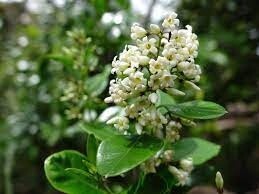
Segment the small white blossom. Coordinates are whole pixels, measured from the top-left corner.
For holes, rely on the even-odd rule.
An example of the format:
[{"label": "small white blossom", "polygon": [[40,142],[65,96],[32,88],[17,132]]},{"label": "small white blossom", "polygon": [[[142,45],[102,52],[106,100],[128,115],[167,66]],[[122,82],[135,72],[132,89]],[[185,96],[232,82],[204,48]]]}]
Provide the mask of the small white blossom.
[{"label": "small white blossom", "polygon": [[158,60],[151,59],[149,63],[150,64],[149,68],[151,73],[154,74],[159,72],[167,68],[168,64],[168,60],[166,58],[162,57],[159,56],[157,59]]},{"label": "small white blossom", "polygon": [[168,14],[167,15],[162,24],[162,26],[166,29],[175,29],[176,26],[179,26],[179,19],[177,19],[177,14],[173,12],[174,13]]},{"label": "small white blossom", "polygon": [[171,162],[173,158],[173,150],[167,150],[163,152],[162,157],[165,162]]},{"label": "small white blossom", "polygon": [[175,67],[178,61],[177,58],[177,49],[173,47],[168,46],[171,44],[167,44],[164,48],[163,52],[162,53],[163,56],[169,61],[170,65],[170,67]]},{"label": "small white blossom", "polygon": [[173,87],[174,85],[174,80],[178,77],[175,75],[173,75],[168,71],[165,70],[161,72],[161,76],[160,83],[161,81],[160,86],[162,88],[166,88]]},{"label": "small white blossom", "polygon": [[182,159],[180,162],[180,167],[187,172],[189,172],[189,173],[193,170],[194,166],[193,168],[193,162],[192,158],[185,158],[187,159]]},{"label": "small white blossom", "polygon": [[160,80],[161,74],[153,74],[155,75],[151,75],[149,81],[148,82],[148,86],[152,88],[152,90],[156,90],[160,88],[160,85],[161,81]]},{"label": "small white blossom", "polygon": [[156,162],[157,164],[156,160],[158,159],[152,158],[148,160],[141,164],[140,167],[145,173],[156,173]]},{"label": "small white blossom", "polygon": [[156,93],[151,93],[148,98],[149,99],[151,103],[156,104],[156,103],[158,99],[158,97]]},{"label": "small white blossom", "polygon": [[189,180],[189,173],[183,170],[179,169],[177,169],[177,168],[173,166],[169,166],[168,168],[169,172],[170,172],[176,177],[178,181],[178,185],[184,186],[184,185],[188,184]]},{"label": "small white blossom", "polygon": [[146,36],[141,40],[138,40],[137,42],[139,46],[139,48],[143,51],[141,52],[145,55],[148,55],[150,53],[155,54],[153,55],[157,54],[158,50],[156,46],[156,44],[157,40],[154,38],[147,39],[149,38]]},{"label": "small white blossom", "polygon": [[134,40],[141,38],[143,38],[146,34],[147,33],[145,29],[141,27],[138,23],[134,23],[131,28],[131,38]]},{"label": "small white blossom", "polygon": [[137,134],[141,135],[143,130],[143,126],[138,123],[136,123],[135,126]]},{"label": "small white blossom", "polygon": [[128,129],[129,127],[129,121],[127,117],[122,116],[118,116],[116,117],[115,117],[107,121],[107,124],[114,124],[114,127],[120,131],[122,132]]},{"label": "small white blossom", "polygon": [[161,30],[159,26],[155,24],[150,24],[150,33],[153,34],[158,34],[162,31]]}]

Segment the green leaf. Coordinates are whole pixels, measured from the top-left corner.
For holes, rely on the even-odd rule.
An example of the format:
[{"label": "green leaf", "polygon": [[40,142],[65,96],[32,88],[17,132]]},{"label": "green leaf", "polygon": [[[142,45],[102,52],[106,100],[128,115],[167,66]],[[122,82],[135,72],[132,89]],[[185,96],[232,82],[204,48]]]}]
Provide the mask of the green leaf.
[{"label": "green leaf", "polygon": [[86,158],[85,156],[78,152],[70,150],[65,150],[67,151],[62,151],[54,154],[50,156],[45,160],[44,167],[45,173],[49,181],[54,188],[62,192],[70,194],[104,194],[105,192],[101,190],[98,186],[98,184],[95,179],[91,174],[87,173],[87,170],[83,162]]},{"label": "green leaf", "polygon": [[96,164],[96,156],[98,147],[98,143],[95,137],[91,134],[89,136],[88,134],[87,145],[87,157],[90,162],[94,164]]},{"label": "green leaf", "polygon": [[175,115],[186,118],[191,119],[211,119],[216,118],[222,116],[228,112],[221,106],[215,103],[207,101],[191,101],[189,102],[172,105],[165,105],[165,106],[168,110],[169,111]]},{"label": "green leaf", "polygon": [[157,90],[158,100],[156,104],[156,106],[172,105],[176,104],[175,103],[175,101],[173,97],[166,93],[160,90]]},{"label": "green leaf", "polygon": [[156,105],[156,107],[159,107],[159,111],[163,114],[165,114],[167,111],[165,107],[162,107],[166,105],[171,105],[175,104],[175,99],[174,101],[173,97],[166,93],[160,90],[157,90],[158,99]]},{"label": "green leaf", "polygon": [[93,76],[87,79],[86,84],[86,90],[88,91],[91,96],[97,96],[101,94],[106,88],[108,84],[108,80],[110,73],[110,69],[108,66],[103,72]]},{"label": "green leaf", "polygon": [[175,157],[173,157],[175,161],[189,157],[193,158],[193,162],[196,166],[205,162],[218,154],[220,150],[220,146],[205,140],[197,138],[184,138],[179,141],[174,144],[173,143],[174,156]]},{"label": "green leaf", "polygon": [[97,158],[97,169],[100,174],[107,177],[119,175],[130,170],[154,155],[163,147],[164,143],[160,140],[156,138],[145,135],[139,136],[124,136],[114,136],[113,138],[103,141],[100,145],[98,149]]},{"label": "green leaf", "polygon": [[99,123],[95,122],[97,123],[91,123],[79,124],[80,128],[87,132],[89,134],[93,134],[97,139],[101,140],[105,140],[110,138],[116,135],[118,135],[118,133],[115,128],[111,126],[104,123]]},{"label": "green leaf", "polygon": [[61,63],[65,65],[66,66],[72,66],[73,62],[73,60],[69,57],[63,55],[55,54],[50,54],[45,56],[46,59],[50,59]]}]

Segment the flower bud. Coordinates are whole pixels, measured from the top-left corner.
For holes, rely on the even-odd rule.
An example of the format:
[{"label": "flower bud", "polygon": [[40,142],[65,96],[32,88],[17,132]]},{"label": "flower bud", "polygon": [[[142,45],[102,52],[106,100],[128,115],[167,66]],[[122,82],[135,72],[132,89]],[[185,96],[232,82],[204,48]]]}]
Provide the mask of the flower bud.
[{"label": "flower bud", "polygon": [[188,87],[197,91],[200,91],[201,90],[197,85],[190,81],[185,81],[184,83],[186,87]]},{"label": "flower bud", "polygon": [[184,96],[185,94],[185,93],[177,89],[173,88],[170,88],[167,90],[170,95],[175,96]]},{"label": "flower bud", "polygon": [[143,128],[143,126],[138,123],[136,123],[135,126],[136,131],[138,135],[141,135]]},{"label": "flower bud", "polygon": [[105,103],[112,103],[113,101],[114,100],[110,97],[106,97],[104,100]]},{"label": "flower bud", "polygon": [[218,190],[223,190],[224,181],[222,176],[220,172],[219,171],[216,173],[216,177],[215,180],[216,186]]},{"label": "flower bud", "polygon": [[151,93],[148,98],[149,98],[150,102],[154,104],[156,103],[158,99],[158,95],[155,93]]},{"label": "flower bud", "polygon": [[193,162],[192,158],[185,158],[187,159],[183,159],[180,161],[180,165],[182,169],[188,172],[191,172],[193,169]]},{"label": "flower bud", "polygon": [[138,39],[143,38],[146,34],[147,33],[145,29],[141,27],[138,23],[134,23],[131,28],[131,38],[134,40]]},{"label": "flower bud", "polygon": [[150,24],[150,33],[155,34],[159,34],[161,31],[160,27],[158,25],[154,24]]},{"label": "flower bud", "polygon": [[188,184],[189,180],[189,173],[180,169],[177,169],[177,168],[173,166],[169,166],[168,169],[171,174],[177,178],[178,182],[177,184],[183,186],[187,184]]}]

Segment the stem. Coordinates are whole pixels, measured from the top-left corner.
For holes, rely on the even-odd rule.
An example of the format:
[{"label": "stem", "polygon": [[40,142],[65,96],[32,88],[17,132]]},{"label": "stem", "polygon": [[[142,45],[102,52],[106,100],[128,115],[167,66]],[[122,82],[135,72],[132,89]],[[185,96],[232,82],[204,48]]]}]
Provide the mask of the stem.
[{"label": "stem", "polygon": [[217,189],[218,194],[223,194],[224,192],[223,188],[221,189]]},{"label": "stem", "polygon": [[108,192],[108,193],[113,194],[112,190],[111,190],[107,184],[106,180],[105,182],[104,180],[103,184],[105,188]]},{"label": "stem", "polygon": [[160,38],[159,36],[158,49],[156,59],[158,58],[160,52],[161,42],[163,34],[163,33],[162,31]]},{"label": "stem", "polygon": [[4,176],[4,182],[5,194],[13,194],[13,187],[11,179],[13,165],[14,161],[14,157],[16,148],[16,146],[14,142],[12,142],[8,144],[5,152],[5,161],[3,166]]},{"label": "stem", "polygon": [[144,21],[144,26],[147,27],[147,25],[149,22],[151,15],[152,11],[153,13],[153,8],[156,3],[156,0],[153,0],[150,4],[150,6],[149,6],[147,14]]}]

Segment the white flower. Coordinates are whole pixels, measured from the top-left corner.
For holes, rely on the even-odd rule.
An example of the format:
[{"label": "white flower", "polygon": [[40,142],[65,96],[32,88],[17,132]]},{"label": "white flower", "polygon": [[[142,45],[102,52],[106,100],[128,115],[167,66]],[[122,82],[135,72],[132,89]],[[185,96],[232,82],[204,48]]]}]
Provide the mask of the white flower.
[{"label": "white flower", "polygon": [[166,139],[171,142],[174,142],[180,139],[180,136],[178,131],[176,130],[169,130],[167,127],[166,132]]},{"label": "white flower", "polygon": [[138,23],[134,23],[131,28],[131,38],[134,40],[141,38],[143,38],[146,34],[147,33],[145,29],[141,27]]},{"label": "white flower", "polygon": [[161,72],[160,85],[160,86],[163,90],[163,88],[173,87],[174,85],[174,80],[178,77],[175,75],[173,75],[169,72],[165,70]]},{"label": "white flower", "polygon": [[158,34],[162,31],[161,30],[159,26],[155,24],[150,24],[150,33],[153,34]]},{"label": "white flower", "polygon": [[104,100],[105,103],[112,103],[113,102],[113,98],[111,97],[106,97]]},{"label": "white flower", "polygon": [[175,29],[176,26],[179,26],[179,19],[177,19],[177,14],[173,12],[173,13],[167,15],[162,24],[162,26],[166,29]]},{"label": "white flower", "polygon": [[189,173],[183,170],[179,169],[177,169],[177,168],[173,166],[169,166],[168,168],[169,172],[170,172],[176,177],[178,181],[178,185],[184,186],[185,185],[189,182]]},{"label": "white flower", "polygon": [[195,78],[201,74],[201,70],[199,65],[191,64],[190,64],[189,68],[184,70],[183,71],[184,75],[189,79],[197,79]]},{"label": "white flower", "polygon": [[169,62],[171,67],[175,67],[178,61],[177,58],[177,49],[173,47],[172,46],[170,43],[168,44],[166,44],[163,51],[162,50],[162,54]]},{"label": "white flower", "polygon": [[129,127],[129,121],[127,117],[123,116],[119,116],[115,117],[107,121],[107,124],[114,124],[114,127],[120,131],[121,132],[122,132],[128,129]]},{"label": "white flower", "polygon": [[181,130],[182,126],[179,122],[173,121],[171,121],[167,124],[166,129],[166,139],[171,142],[174,142],[180,139],[179,130],[180,128]]},{"label": "white flower", "polygon": [[166,129],[171,130],[177,129],[178,130],[182,128],[182,125],[178,122],[174,121],[170,121],[167,125]]},{"label": "white flower", "polygon": [[131,65],[128,63],[123,61],[117,60],[116,61],[116,57],[115,57],[112,63],[112,67],[113,67],[111,71],[112,74],[116,73],[118,75],[124,74],[122,73]]},{"label": "white flower", "polygon": [[183,61],[177,64],[177,66],[178,70],[181,71],[188,71],[186,70],[190,69],[191,65],[191,63],[187,61]]},{"label": "white flower", "polygon": [[154,158],[152,158],[148,160],[141,164],[140,168],[145,172],[148,173],[156,173],[156,167],[155,169],[156,165],[156,159]]},{"label": "white flower", "polygon": [[193,162],[192,158],[188,158],[180,160],[180,167],[185,171],[190,173],[193,169],[194,167],[193,166]]},{"label": "white flower", "polygon": [[125,107],[125,112],[128,117],[132,119],[139,117],[138,116],[138,106],[137,108],[136,104],[132,104]]},{"label": "white flower", "polygon": [[157,40],[154,38],[147,39],[149,38],[146,36],[141,40],[138,40],[137,42],[139,46],[140,49],[144,55],[149,55],[147,54],[151,53],[155,55],[156,54],[158,50],[156,46],[156,44]]},{"label": "white flower", "polygon": [[137,72],[130,74],[129,79],[131,82],[130,86],[131,86],[133,90],[142,91],[144,91],[146,87],[146,82],[147,82],[145,78],[144,79],[144,74],[142,72],[138,71]]},{"label": "white flower", "polygon": [[148,100],[149,99],[151,103],[156,104],[156,103],[158,99],[158,95],[156,93],[152,93],[148,96]]},{"label": "white flower", "polygon": [[173,150],[167,150],[163,152],[162,156],[164,161],[167,162],[171,162],[173,158]]},{"label": "white flower", "polygon": [[141,134],[143,130],[143,126],[138,123],[136,123],[135,126],[137,134],[141,135]]},{"label": "white flower", "polygon": [[149,57],[143,55],[139,55],[141,56],[138,56],[139,64],[143,66],[145,66],[149,63],[150,59]]},{"label": "white flower", "polygon": [[153,74],[152,76],[151,74],[149,81],[148,80],[148,85],[151,89],[152,87],[152,90],[156,90],[160,88],[160,76],[162,75],[158,74]]},{"label": "white flower", "polygon": [[151,59],[149,63],[149,69],[152,74],[158,73],[159,72],[167,68],[168,62],[169,61],[165,58],[160,56],[158,56],[157,60]]}]

